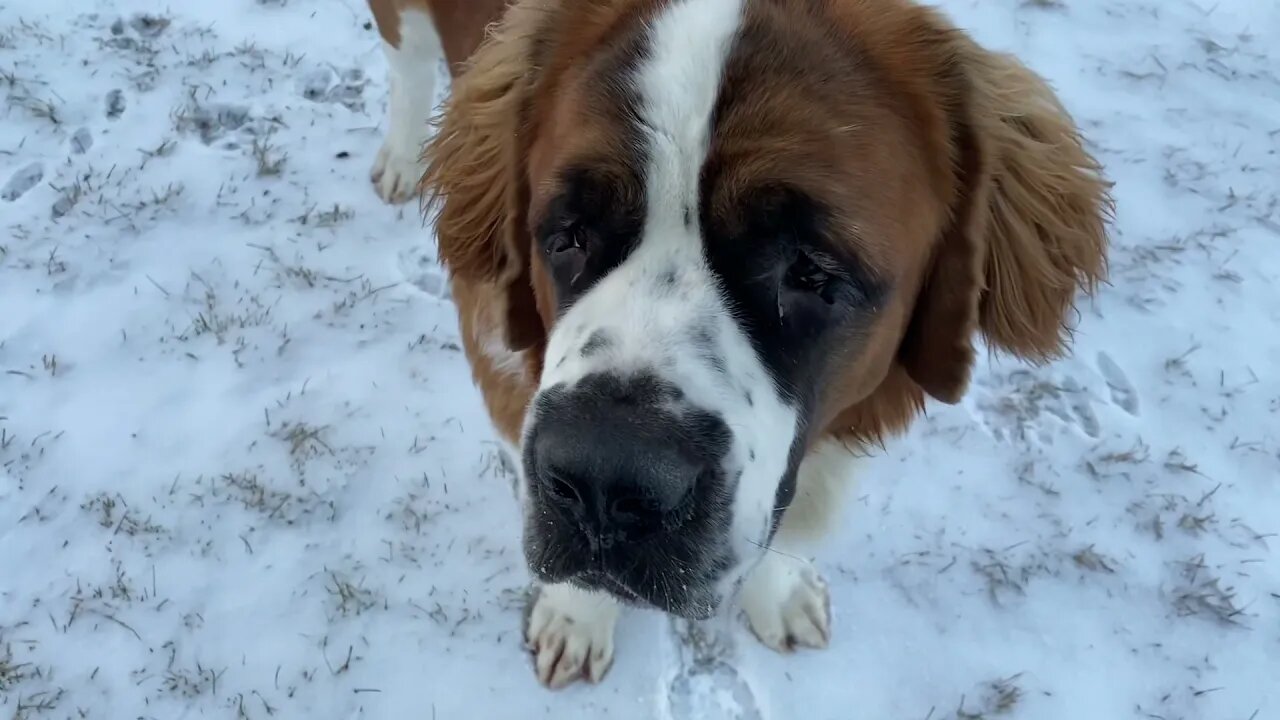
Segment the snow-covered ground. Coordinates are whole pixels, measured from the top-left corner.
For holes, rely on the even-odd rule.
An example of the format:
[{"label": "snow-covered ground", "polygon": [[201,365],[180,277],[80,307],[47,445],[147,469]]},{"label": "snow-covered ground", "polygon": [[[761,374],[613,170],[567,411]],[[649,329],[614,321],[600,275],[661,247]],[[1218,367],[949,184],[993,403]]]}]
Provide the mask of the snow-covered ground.
[{"label": "snow-covered ground", "polygon": [[516,511],[463,357],[432,244],[413,206],[385,207],[367,181],[386,107],[385,60],[361,0],[81,0],[0,0],[0,602],[0,718],[758,718],[937,720],[1092,718],[1280,719],[1280,712],[1280,294],[1280,52],[1280,4],[1269,0],[945,0],[944,8],[988,45],[1015,52],[1052,80],[1093,141],[1117,187],[1112,282],[1083,312],[1074,357],[1042,369],[991,360],[961,407],[940,407],[865,463],[842,530],[814,552],[832,585],[835,636],[830,650],[778,657],[758,646],[736,616],[691,631],[655,614],[629,611],[620,629],[617,663],[604,685],[550,693],[537,686],[519,635],[526,574],[519,555]]}]

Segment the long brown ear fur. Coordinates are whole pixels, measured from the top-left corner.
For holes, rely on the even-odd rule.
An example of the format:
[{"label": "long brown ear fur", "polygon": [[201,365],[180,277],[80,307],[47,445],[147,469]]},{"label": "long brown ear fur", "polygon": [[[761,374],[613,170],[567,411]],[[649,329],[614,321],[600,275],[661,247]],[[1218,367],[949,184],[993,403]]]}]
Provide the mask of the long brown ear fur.
[{"label": "long brown ear fur", "polygon": [[533,81],[530,58],[535,35],[543,19],[536,3],[519,3],[509,9],[454,80],[450,96],[435,122],[437,131],[422,153],[427,168],[419,186],[425,205],[437,207],[435,223],[440,259],[453,275],[476,282],[492,284],[505,291],[507,343],[514,350],[524,350],[542,339],[545,332],[538,317],[531,284],[525,224],[528,196],[523,174],[526,149],[521,131],[523,109]]},{"label": "long brown ear fur", "polygon": [[990,344],[1031,362],[1045,362],[1066,352],[1070,337],[1069,322],[1078,289],[1091,295],[1106,271],[1106,225],[1114,208],[1100,166],[1085,148],[1077,127],[1047,84],[1013,57],[985,51],[957,30],[946,34],[954,55],[943,81],[951,90],[953,160],[960,187],[952,212],[952,222],[935,253],[933,267],[923,286],[901,356],[910,375],[930,396],[956,403],[965,391],[973,359],[972,334],[978,328]]}]

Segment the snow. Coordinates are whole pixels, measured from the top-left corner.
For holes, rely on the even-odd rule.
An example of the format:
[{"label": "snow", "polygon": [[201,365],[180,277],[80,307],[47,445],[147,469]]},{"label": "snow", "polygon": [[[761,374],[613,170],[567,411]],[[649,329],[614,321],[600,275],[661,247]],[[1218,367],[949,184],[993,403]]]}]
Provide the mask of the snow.
[{"label": "snow", "polygon": [[945,0],[942,7],[987,45],[1016,53],[1058,87],[1117,184],[1111,283],[1083,307],[1073,357],[1039,369],[998,358],[986,360],[962,406],[942,406],[862,464],[842,528],[812,553],[831,582],[835,633],[830,650],[780,657],[759,646],[735,615],[692,629],[650,612],[627,611],[619,630],[617,663],[603,685],[552,693],[537,687],[519,636],[525,575],[518,548],[518,517],[442,286],[431,237],[413,206],[383,206],[367,180],[385,118],[385,62],[362,1],[236,0],[197,3],[0,1],[0,488],[0,717],[33,718],[618,718],[1136,718],[1246,720],[1280,716],[1280,450],[1280,64],[1267,49],[1280,34],[1280,3],[1242,0]]}]

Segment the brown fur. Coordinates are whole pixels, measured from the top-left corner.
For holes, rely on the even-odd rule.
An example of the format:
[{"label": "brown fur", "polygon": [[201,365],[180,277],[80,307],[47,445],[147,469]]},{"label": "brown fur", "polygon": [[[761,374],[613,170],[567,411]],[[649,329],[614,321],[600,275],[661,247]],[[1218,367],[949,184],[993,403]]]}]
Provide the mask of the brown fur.
[{"label": "brown fur", "polygon": [[[428,201],[437,205],[436,230],[440,260],[449,268],[467,356],[497,428],[508,442],[517,441],[525,407],[535,388],[544,333],[531,286],[528,243],[518,241],[524,234],[524,153],[520,148],[521,105],[530,90],[529,60],[534,34],[549,3],[524,3],[512,8],[466,65],[464,73],[457,78],[438,122],[437,131],[424,156],[428,166],[420,184]],[[527,351],[525,373],[515,377],[500,371],[482,349],[486,338],[497,335],[514,351]]]},{"label": "brown fur", "polygon": [[470,362],[474,379],[481,388],[486,408],[500,436],[509,442],[516,443],[520,435],[524,413],[536,387],[537,368],[525,368],[523,372],[514,372],[497,366],[486,350],[486,343],[502,337],[496,333],[503,327],[502,305],[489,301],[500,290],[491,283],[460,281],[453,283],[453,298],[460,311],[461,337],[464,351]]},{"label": "brown fur", "polygon": [[1097,162],[1086,152],[1073,121],[1042,80],[1013,58],[984,50],[933,11],[903,2],[863,0],[829,3],[843,26],[855,34],[883,73],[908,97],[925,146],[947,163],[939,197],[947,204],[949,220],[938,236],[914,302],[914,310],[898,352],[899,369],[889,373],[870,396],[847,405],[827,427],[861,441],[878,441],[903,429],[924,405],[924,393],[946,402],[957,402],[964,393],[975,358],[973,336],[980,331],[993,346],[1038,363],[1066,352],[1068,336],[1064,328],[1079,289],[1091,293],[1105,272],[1106,222],[1113,206]]},{"label": "brown fur", "polygon": [[[1112,203],[1099,166],[1086,150],[1073,122],[1045,82],[1012,57],[988,52],[957,31],[950,30],[948,52],[959,72],[943,87],[954,108],[952,155],[960,182],[951,225],[945,232],[903,348],[903,362],[926,391],[945,402],[956,402],[964,393],[973,359],[971,336],[979,329],[991,345],[1036,363],[1063,355],[1070,339],[1066,324],[1079,289],[1090,295],[1105,273],[1106,221],[1112,213]],[[946,27],[936,15],[931,22]]]},{"label": "brown fur", "polygon": [[[442,46],[452,74],[456,75],[467,59],[481,43],[487,26],[498,19],[510,0],[368,0],[379,33],[388,44],[398,48],[400,43],[400,14],[409,8],[424,11],[430,15],[440,35]],[[431,72],[432,68],[425,68],[423,72]]]},{"label": "brown fur", "polygon": [[[730,222],[736,194],[767,178],[799,185],[848,216],[839,219],[863,260],[893,282],[874,325],[837,375],[828,380],[815,428],[862,442],[876,442],[905,428],[923,406],[925,393],[950,403],[963,396],[974,360],[974,335],[980,333],[995,347],[1036,362],[1064,353],[1069,335],[1064,329],[1078,288],[1090,293],[1105,271],[1105,221],[1111,208],[1106,186],[1073,123],[1044,82],[1012,58],[984,51],[935,12],[903,0],[752,3],[748,22],[770,23],[804,52],[825,53],[830,43],[809,42],[817,27],[837,35],[871,76],[827,103],[764,71],[724,80],[754,99],[721,123],[708,163],[725,176],[710,204]],[[421,187],[437,202],[440,255],[452,273],[469,358],[499,430],[513,442],[537,377],[550,314],[550,289],[537,259],[531,257],[530,216],[536,216],[556,167],[587,152],[608,158],[616,141],[609,117],[590,111],[589,93],[600,91],[581,61],[587,53],[618,44],[657,0],[518,1],[464,68],[425,156],[429,166]],[[483,338],[497,331],[526,356],[526,372],[519,377],[498,372],[480,349]],[[817,143],[823,137],[841,137],[837,146]]]},{"label": "brown fur", "polygon": [[492,292],[486,300],[503,308],[504,334],[512,350],[525,350],[542,340],[541,323],[531,311],[535,305],[529,278],[528,242],[519,242],[524,235],[524,182],[522,178],[525,157],[520,130],[521,104],[529,91],[531,81],[528,63],[534,33],[542,16],[540,4],[524,3],[511,9],[503,22],[468,63],[466,71],[456,82],[426,153],[427,167],[421,182],[428,198],[440,200],[436,226],[441,261],[450,269],[455,283],[487,285]]}]

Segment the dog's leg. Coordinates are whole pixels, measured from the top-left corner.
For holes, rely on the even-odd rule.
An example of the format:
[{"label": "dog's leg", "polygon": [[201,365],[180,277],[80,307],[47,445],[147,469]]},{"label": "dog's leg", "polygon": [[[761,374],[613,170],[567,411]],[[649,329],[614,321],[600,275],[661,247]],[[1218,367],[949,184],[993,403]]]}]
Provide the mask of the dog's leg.
[{"label": "dog's leg", "polygon": [[604,593],[594,593],[563,583],[537,587],[529,609],[526,630],[526,641],[534,655],[536,675],[541,683],[552,688],[561,688],[579,679],[597,683],[603,678],[613,662],[615,627],[619,611],[618,601]]},{"label": "dog's leg", "polygon": [[388,203],[401,203],[411,198],[424,171],[420,156],[429,131],[429,122],[434,106],[438,62],[443,56],[441,39],[425,3],[398,3],[387,0],[374,0],[371,4],[378,22],[388,63],[389,95],[386,135],[371,172],[371,178],[380,196]]},{"label": "dog's leg", "polygon": [[830,635],[829,595],[826,582],[808,560],[788,554],[776,541],[774,546],[751,572],[742,588],[742,605],[752,630],[759,640],[773,650],[788,652],[799,646],[826,648]]},{"label": "dog's leg", "polygon": [[784,515],[771,547],[746,579],[741,592],[741,603],[753,632],[768,647],[783,652],[791,651],[798,646],[825,648],[830,639],[831,621],[827,584],[810,561],[799,555],[807,541],[815,538],[829,525],[839,506],[838,498],[852,481],[851,472],[855,456],[838,441],[830,438],[810,450],[799,469],[796,498]]}]

